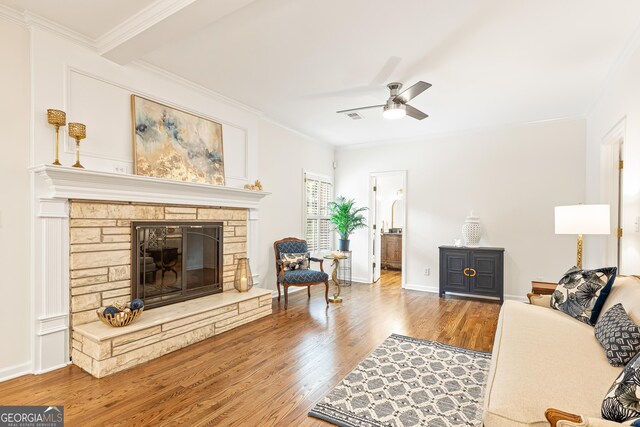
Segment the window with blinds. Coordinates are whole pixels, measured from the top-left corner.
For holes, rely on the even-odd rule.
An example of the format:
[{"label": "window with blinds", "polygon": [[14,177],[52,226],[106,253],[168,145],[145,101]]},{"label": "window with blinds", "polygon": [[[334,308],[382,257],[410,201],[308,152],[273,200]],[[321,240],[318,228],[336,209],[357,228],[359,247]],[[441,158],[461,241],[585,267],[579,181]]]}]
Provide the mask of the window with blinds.
[{"label": "window with blinds", "polygon": [[308,249],[311,253],[316,253],[324,250],[329,251],[332,249],[333,238],[332,231],[328,209],[328,203],[333,199],[333,192],[332,183],[328,178],[317,176],[310,174],[305,174],[305,193],[306,197],[305,233]]}]

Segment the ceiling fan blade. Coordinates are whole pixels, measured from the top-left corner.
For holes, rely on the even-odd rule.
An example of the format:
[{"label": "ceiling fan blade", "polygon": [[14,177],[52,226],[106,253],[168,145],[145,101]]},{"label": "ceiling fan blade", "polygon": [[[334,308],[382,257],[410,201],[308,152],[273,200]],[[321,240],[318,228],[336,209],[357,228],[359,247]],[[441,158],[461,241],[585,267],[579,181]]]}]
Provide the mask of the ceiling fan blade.
[{"label": "ceiling fan blade", "polygon": [[384,107],[385,104],[381,104],[383,105],[377,105],[362,107],[344,110],[337,111],[336,113],[340,114],[345,113],[356,111],[363,110],[367,109],[380,108]]},{"label": "ceiling fan blade", "polygon": [[409,101],[417,96],[432,86],[431,84],[423,81],[420,81],[405,90],[395,97],[394,101],[396,102],[405,103]]},{"label": "ceiling fan blade", "polygon": [[406,109],[406,115],[415,119],[420,120],[421,120],[428,117],[429,116],[425,113],[409,105],[405,105]]}]

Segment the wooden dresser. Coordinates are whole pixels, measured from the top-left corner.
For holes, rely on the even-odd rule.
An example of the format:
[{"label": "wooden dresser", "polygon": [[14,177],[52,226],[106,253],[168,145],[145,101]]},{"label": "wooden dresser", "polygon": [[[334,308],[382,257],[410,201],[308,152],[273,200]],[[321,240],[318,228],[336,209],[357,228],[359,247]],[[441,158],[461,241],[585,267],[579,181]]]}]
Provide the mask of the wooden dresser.
[{"label": "wooden dresser", "polygon": [[479,296],[499,298],[501,303],[503,302],[503,268],[504,248],[476,248],[441,246],[440,251],[439,292],[442,297],[447,292]]},{"label": "wooden dresser", "polygon": [[402,233],[383,233],[381,237],[381,267],[391,269],[402,269]]}]

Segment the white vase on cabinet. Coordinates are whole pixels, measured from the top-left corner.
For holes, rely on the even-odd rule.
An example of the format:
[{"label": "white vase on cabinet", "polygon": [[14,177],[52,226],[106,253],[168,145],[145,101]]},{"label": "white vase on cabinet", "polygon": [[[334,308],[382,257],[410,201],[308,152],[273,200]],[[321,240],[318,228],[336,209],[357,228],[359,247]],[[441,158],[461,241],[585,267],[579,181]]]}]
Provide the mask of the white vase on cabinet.
[{"label": "white vase on cabinet", "polygon": [[478,217],[477,218],[472,210],[468,216],[467,216],[464,224],[462,228],[462,232],[466,247],[479,247],[480,237],[481,239],[481,232],[480,221]]}]

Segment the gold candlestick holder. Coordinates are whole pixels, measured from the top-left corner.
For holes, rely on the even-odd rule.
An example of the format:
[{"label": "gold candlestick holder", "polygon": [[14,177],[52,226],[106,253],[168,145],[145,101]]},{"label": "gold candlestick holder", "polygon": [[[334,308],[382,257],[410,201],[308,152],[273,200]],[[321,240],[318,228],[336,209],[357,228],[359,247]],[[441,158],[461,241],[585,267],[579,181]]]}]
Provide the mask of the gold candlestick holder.
[{"label": "gold candlestick holder", "polygon": [[59,128],[66,125],[66,114],[64,111],[53,109],[48,109],[47,112],[48,123],[55,126],[56,132],[55,158],[53,165],[61,165],[59,158]]},{"label": "gold candlestick holder", "polygon": [[68,123],[69,136],[73,137],[76,141],[76,163],[72,167],[80,168],[84,168],[80,162],[80,141],[86,138],[86,125],[79,123]]}]

